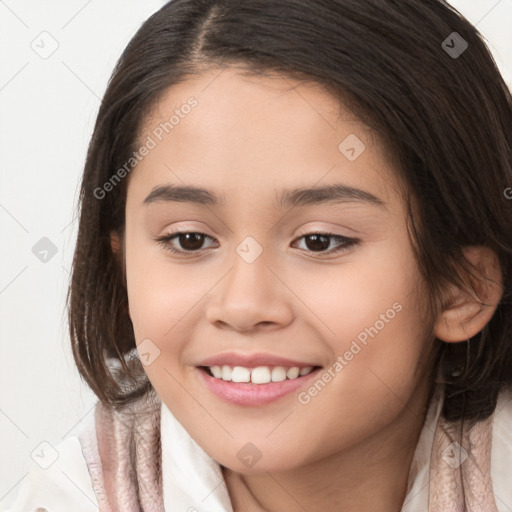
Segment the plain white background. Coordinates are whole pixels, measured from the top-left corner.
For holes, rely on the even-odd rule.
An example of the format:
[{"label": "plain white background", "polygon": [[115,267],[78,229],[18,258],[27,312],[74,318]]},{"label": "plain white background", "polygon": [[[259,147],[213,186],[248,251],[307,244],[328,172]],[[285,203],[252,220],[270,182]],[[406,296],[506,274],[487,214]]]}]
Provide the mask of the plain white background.
[{"label": "plain white background", "polygon": [[[91,412],[96,399],[80,380],[71,356],[64,303],[76,234],[75,204],[87,145],[106,84],[116,60],[140,24],[163,4],[163,0],[108,0],[78,0],[37,2],[33,0],[0,0],[0,174],[0,225],[2,240],[0,255],[0,507],[8,506],[15,496],[32,460],[31,456],[43,442],[56,446],[67,436],[74,433],[83,418]],[[512,85],[512,0],[452,0],[452,4],[470,20],[485,36],[507,82]]]}]

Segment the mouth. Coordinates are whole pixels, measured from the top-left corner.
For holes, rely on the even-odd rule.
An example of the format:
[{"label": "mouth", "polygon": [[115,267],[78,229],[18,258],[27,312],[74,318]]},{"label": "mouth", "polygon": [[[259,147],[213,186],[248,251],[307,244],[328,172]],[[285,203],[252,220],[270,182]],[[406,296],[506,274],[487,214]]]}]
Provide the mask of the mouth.
[{"label": "mouth", "polygon": [[261,406],[275,401],[298,390],[314,377],[322,367],[318,366],[258,366],[254,367],[226,365],[212,365],[210,366],[200,366],[196,367],[202,379],[209,391],[224,401],[234,405],[243,406]]}]

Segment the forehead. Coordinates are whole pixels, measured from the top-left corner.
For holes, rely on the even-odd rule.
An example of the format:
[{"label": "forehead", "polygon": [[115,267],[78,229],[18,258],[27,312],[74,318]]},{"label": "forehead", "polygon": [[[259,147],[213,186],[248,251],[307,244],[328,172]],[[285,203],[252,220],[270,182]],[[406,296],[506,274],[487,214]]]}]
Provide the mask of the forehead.
[{"label": "forehead", "polygon": [[[168,88],[146,117],[145,128],[151,128],[152,124],[162,118],[168,118],[167,114],[184,103],[191,95],[196,98],[203,113],[212,110],[221,114],[226,121],[236,116],[237,110],[243,109],[244,111],[259,110],[265,105],[274,108],[278,108],[279,112],[288,111],[293,119],[293,113],[300,111],[305,114],[306,106],[309,113],[308,117],[319,117],[329,126],[334,127],[339,117],[357,123],[358,119],[328,92],[323,85],[312,80],[299,80],[271,71],[259,74],[243,66],[222,67],[210,67],[196,74],[185,75],[180,82]],[[231,112],[232,116],[227,115]]]},{"label": "forehead", "polygon": [[379,139],[358,119],[319,84],[312,82],[300,82],[281,75],[255,76],[235,68],[213,69],[198,75],[191,76],[182,82],[169,88],[146,117],[139,133],[138,144],[142,145],[149,138],[153,141],[152,148],[138,164],[130,177],[130,188],[149,190],[155,185],[167,182],[192,184],[220,190],[229,194],[230,190],[245,191],[257,195],[263,186],[266,190],[280,188],[283,184],[306,187],[343,182],[347,185],[360,188],[364,185],[378,191],[385,202],[391,200],[388,182],[395,176]]}]

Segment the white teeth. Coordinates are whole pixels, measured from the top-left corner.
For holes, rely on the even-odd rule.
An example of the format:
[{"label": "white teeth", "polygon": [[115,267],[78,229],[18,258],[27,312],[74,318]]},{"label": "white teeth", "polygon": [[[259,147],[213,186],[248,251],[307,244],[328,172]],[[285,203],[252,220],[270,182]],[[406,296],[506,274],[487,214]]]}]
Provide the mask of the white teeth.
[{"label": "white teeth", "polygon": [[225,365],[223,366],[222,367],[222,371],[221,378],[226,381],[231,381],[232,372],[232,368],[229,366]]},{"label": "white teeth", "polygon": [[299,375],[302,376],[309,374],[312,370],[314,368],[310,367],[305,367],[300,369]]},{"label": "white teeth", "polygon": [[297,367],[286,368],[281,366],[272,367],[264,366],[253,368],[249,368],[238,366],[233,367],[228,365],[216,365],[209,367],[211,372],[215,378],[228,381],[244,383],[251,382],[254,384],[265,384],[271,382],[281,382],[287,379],[292,380],[310,373],[314,368],[310,366],[301,368]]},{"label": "white teeth", "polygon": [[288,379],[294,379],[298,377],[299,375],[299,368],[297,367],[292,367],[287,370],[286,375]]},{"label": "white teeth", "polygon": [[251,373],[249,369],[243,367],[237,366],[233,368],[231,379],[234,382],[249,382],[251,379]]},{"label": "white teeth", "polygon": [[251,382],[257,384],[263,384],[271,382],[271,375],[269,367],[256,367],[251,372]]},{"label": "white teeth", "polygon": [[283,367],[281,367],[277,366],[279,367],[274,367],[272,371],[272,381],[275,382],[280,382],[286,380],[287,375],[286,374],[286,369]]},{"label": "white teeth", "polygon": [[215,377],[219,379],[222,378],[222,369],[220,366],[216,365],[215,366],[211,366],[210,369],[212,373],[214,376]]}]

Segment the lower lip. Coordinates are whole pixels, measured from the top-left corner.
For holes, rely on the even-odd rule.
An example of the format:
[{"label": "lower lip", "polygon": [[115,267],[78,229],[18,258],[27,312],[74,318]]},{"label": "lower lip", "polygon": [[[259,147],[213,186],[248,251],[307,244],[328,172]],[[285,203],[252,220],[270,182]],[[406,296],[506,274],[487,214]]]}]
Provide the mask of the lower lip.
[{"label": "lower lip", "polygon": [[203,369],[197,368],[209,390],[221,399],[230,403],[242,406],[257,406],[267,404],[277,400],[288,394],[292,393],[305,384],[310,378],[318,373],[319,368],[304,376],[295,379],[278,382],[271,382],[266,384],[236,383],[229,381],[225,381],[211,376]]}]

